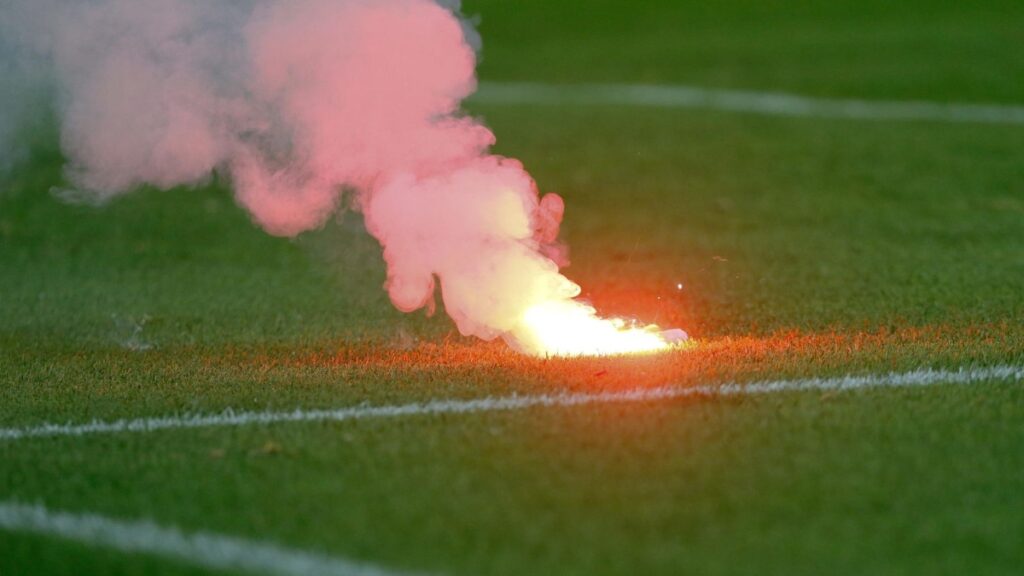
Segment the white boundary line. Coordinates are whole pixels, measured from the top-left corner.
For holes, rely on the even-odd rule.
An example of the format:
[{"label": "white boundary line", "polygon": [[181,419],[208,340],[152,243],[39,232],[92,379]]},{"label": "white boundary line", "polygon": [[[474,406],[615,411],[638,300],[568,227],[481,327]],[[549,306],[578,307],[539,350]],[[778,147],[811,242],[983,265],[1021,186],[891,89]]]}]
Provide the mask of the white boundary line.
[{"label": "white boundary line", "polygon": [[395,571],[368,564],[320,554],[291,549],[276,545],[206,532],[186,533],[174,527],[163,527],[149,521],[123,521],[92,514],[77,514],[49,510],[41,505],[30,505],[8,501],[0,503],[0,529],[62,538],[88,545],[115,549],[122,552],[151,554],[207,568],[289,576],[398,576],[412,573]]},{"label": "white boundary line", "polygon": [[555,84],[500,82],[482,82],[471,100],[482,103],[520,105],[618,105],[642,107],[707,109],[770,115],[888,121],[926,121],[1020,125],[1024,124],[1024,106],[1012,105],[949,103],[921,101],[873,101],[869,100],[816,98],[786,93],[731,90],[679,85],[619,84]]},{"label": "white boundary line", "polygon": [[948,384],[968,384],[989,381],[1024,382],[1024,365],[1001,365],[989,367],[962,367],[956,370],[922,369],[900,373],[803,379],[642,388],[612,392],[515,395],[464,400],[446,399],[397,405],[362,405],[332,409],[298,409],[291,411],[234,411],[229,409],[219,413],[98,421],[81,424],[46,424],[16,428],[0,428],[0,441],[13,441],[30,438],[49,437],[74,437],[94,434],[131,432],[136,433],[172,429],[239,426],[288,422],[318,422],[414,416],[517,410],[535,407],[566,407],[605,403],[643,402],[703,396],[736,396],[801,391],[843,391],[866,388],[898,388]]}]

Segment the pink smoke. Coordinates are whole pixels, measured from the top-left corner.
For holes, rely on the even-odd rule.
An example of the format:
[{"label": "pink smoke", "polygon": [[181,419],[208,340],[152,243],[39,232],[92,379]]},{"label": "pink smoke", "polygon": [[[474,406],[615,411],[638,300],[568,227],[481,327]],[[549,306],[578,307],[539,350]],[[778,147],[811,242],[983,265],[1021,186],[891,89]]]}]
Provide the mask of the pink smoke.
[{"label": "pink smoke", "polygon": [[100,200],[148,183],[162,188],[202,183],[216,170],[230,176],[238,201],[267,232],[288,237],[322,225],[339,206],[342,194],[353,193],[371,234],[380,241],[388,267],[387,291],[396,307],[407,312],[431,305],[437,282],[447,311],[463,334],[517,341],[524,312],[535,304],[573,298],[580,289],[558,272],[559,249],[555,242],[564,207],[557,195],[539,197],[535,183],[518,162],[487,153],[495,138],[488,128],[460,112],[460,101],[475,90],[475,52],[467,40],[467,27],[453,11],[428,0],[268,0],[243,3],[190,0],[102,0],[90,2],[16,0],[5,12],[0,30],[39,27],[39,34],[19,33],[4,55],[29,53],[52,68],[70,181]]}]

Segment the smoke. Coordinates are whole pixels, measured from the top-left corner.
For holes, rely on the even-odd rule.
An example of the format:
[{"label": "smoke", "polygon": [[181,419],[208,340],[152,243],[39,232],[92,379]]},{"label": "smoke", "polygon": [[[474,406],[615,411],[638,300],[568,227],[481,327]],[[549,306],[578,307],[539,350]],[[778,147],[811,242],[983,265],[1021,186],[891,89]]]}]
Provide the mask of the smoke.
[{"label": "smoke", "polygon": [[31,106],[45,92],[58,118],[66,175],[78,194],[99,202],[148,184],[161,188],[202,184],[216,172],[231,179],[237,200],[268,233],[289,237],[320,226],[344,203],[363,211],[369,232],[381,242],[388,269],[386,288],[394,305],[405,312],[432,306],[437,282],[446,310],[462,333],[489,339],[502,335],[516,344],[524,312],[534,304],[573,298],[580,289],[557,271],[561,253],[555,242],[563,210],[562,199],[550,194],[540,198],[535,184],[519,162],[488,153],[496,138],[484,125],[460,112],[460,101],[475,90],[476,32],[458,14],[458,4],[418,0],[6,0],[0,7],[0,69],[5,79],[0,95],[0,163],[16,159],[18,124],[32,117]]}]

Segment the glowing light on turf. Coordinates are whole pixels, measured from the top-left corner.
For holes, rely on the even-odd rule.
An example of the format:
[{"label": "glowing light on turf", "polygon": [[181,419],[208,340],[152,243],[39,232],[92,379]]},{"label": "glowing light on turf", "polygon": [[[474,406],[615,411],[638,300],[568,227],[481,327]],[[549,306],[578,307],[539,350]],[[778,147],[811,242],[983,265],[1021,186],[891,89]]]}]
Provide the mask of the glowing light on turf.
[{"label": "glowing light on turf", "polygon": [[523,315],[521,327],[515,331],[516,340],[526,351],[537,355],[570,356],[592,355],[599,356],[656,352],[666,350],[672,346],[656,326],[637,327],[620,318],[605,319],[598,317],[594,308],[574,300],[563,300],[546,302],[532,306]]}]

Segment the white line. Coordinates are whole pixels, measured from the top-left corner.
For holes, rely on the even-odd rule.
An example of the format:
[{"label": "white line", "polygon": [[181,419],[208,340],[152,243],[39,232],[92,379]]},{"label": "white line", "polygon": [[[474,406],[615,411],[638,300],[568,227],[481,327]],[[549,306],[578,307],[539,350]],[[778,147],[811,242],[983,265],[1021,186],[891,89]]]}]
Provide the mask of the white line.
[{"label": "white line", "polygon": [[174,527],[163,527],[148,521],[122,521],[92,514],[76,514],[50,510],[40,505],[29,505],[9,501],[0,503],[0,529],[62,538],[88,545],[112,548],[127,553],[146,553],[212,569],[293,576],[397,576],[410,573],[389,570],[373,565],[320,554],[290,549],[272,544],[205,532],[186,533]]},{"label": "white line", "polygon": [[701,396],[734,396],[799,391],[843,391],[863,388],[927,386],[937,384],[968,384],[989,381],[1024,382],[1024,365],[1002,365],[990,367],[964,367],[954,370],[921,369],[908,372],[873,375],[850,375],[841,377],[712,384],[689,386],[667,386],[611,392],[528,395],[515,395],[464,400],[446,399],[398,405],[362,405],[332,409],[300,409],[282,412],[225,411],[212,414],[184,415],[105,421],[98,420],[82,424],[46,424],[17,428],[0,428],[0,442],[39,437],[78,436],[103,433],[144,432],[171,429],[238,426],[287,422],[322,422],[424,415],[455,414],[526,409],[532,407],[563,407],[616,402],[641,402]]},{"label": "white line", "polygon": [[678,85],[600,84],[559,85],[534,83],[483,82],[471,100],[483,103],[522,105],[615,105],[662,108],[692,108],[786,116],[899,121],[933,121],[959,123],[1024,124],[1024,106],[1012,105],[949,103],[921,101],[873,101],[869,100],[816,98],[786,93],[727,90]]}]

